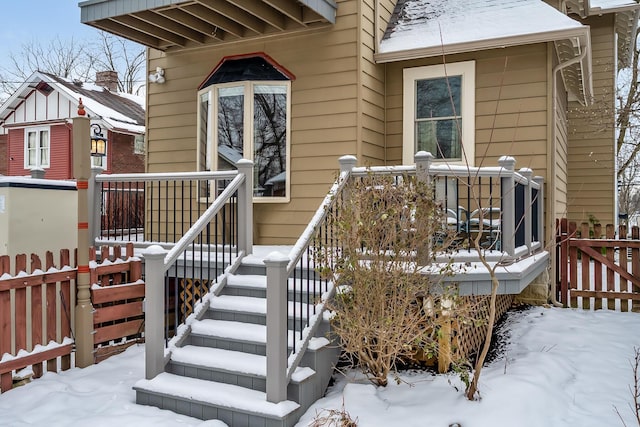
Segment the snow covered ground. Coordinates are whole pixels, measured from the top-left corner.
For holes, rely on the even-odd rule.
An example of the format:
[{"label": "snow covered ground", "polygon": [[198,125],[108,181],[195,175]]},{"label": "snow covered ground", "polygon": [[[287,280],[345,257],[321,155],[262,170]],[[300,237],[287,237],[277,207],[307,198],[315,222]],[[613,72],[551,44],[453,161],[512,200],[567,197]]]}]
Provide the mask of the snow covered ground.
[{"label": "snow covered ground", "polygon": [[[446,427],[454,423],[467,427],[575,427],[625,426],[616,412],[616,407],[628,427],[637,425],[631,406],[633,402],[629,387],[633,382],[632,361],[635,347],[640,347],[640,314],[604,311],[594,312],[553,308],[533,308],[529,310],[510,313],[504,329],[507,336],[502,355],[484,369],[480,384],[482,399],[471,403],[464,398],[459,379],[454,374],[437,376],[421,372],[402,373],[402,384],[392,383],[384,389],[374,387],[354,374],[339,378],[324,397],[303,416],[298,426],[307,426],[316,415],[327,416],[330,410],[344,408],[360,426],[431,426]],[[0,425],[7,426],[220,426],[218,421],[205,422],[152,407],[136,405],[132,385],[145,374],[143,346],[136,346],[95,366],[46,376],[0,396]]]}]

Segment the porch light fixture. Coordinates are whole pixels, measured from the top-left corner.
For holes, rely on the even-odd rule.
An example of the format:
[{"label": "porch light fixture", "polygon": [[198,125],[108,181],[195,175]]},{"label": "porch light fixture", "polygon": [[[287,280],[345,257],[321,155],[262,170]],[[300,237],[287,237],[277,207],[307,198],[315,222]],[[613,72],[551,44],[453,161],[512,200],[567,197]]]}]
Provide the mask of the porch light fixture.
[{"label": "porch light fixture", "polygon": [[106,145],[107,139],[103,136],[101,126],[95,123],[91,125],[92,132],[91,141],[91,156],[98,157],[104,157],[106,153]]}]

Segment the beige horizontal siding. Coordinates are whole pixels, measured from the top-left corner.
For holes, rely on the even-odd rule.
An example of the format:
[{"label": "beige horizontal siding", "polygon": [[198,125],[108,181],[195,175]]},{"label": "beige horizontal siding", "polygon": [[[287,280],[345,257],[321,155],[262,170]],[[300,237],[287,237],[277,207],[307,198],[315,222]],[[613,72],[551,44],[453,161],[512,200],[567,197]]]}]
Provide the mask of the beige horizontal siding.
[{"label": "beige horizontal siding", "polygon": [[567,198],[569,219],[578,222],[587,221],[591,215],[602,223],[614,223],[615,202],[614,198],[615,184],[614,156],[615,158],[613,113],[614,105],[614,60],[615,44],[612,14],[599,17],[591,17],[586,23],[591,26],[594,97],[594,104],[589,107],[582,107],[576,103],[569,104],[568,127],[568,191]]},{"label": "beige horizontal siding", "polygon": [[[197,88],[224,56],[256,52],[264,52],[296,76],[291,86],[291,200],[288,204],[260,203],[255,205],[256,243],[293,243],[304,228],[332,183],[339,168],[338,157],[356,152],[358,135],[357,127],[360,62],[358,42],[360,23],[357,0],[338,1],[338,17],[335,25],[290,36],[280,36],[176,53],[149,52],[148,69],[159,66],[165,69],[166,84],[148,86],[148,171],[153,172],[184,170],[195,170],[197,166],[196,132],[197,128]],[[380,126],[371,126],[379,131]]]},{"label": "beige horizontal siding", "polygon": [[365,0],[360,3],[361,16],[359,34],[360,42],[359,65],[359,114],[358,118],[360,134],[358,138],[360,142],[357,154],[362,165],[385,165],[385,120],[384,107],[385,101],[384,66],[376,64],[373,58],[376,46],[376,29],[375,24],[376,0]]},{"label": "beige horizontal siding", "polygon": [[[446,62],[451,63],[473,59],[476,59],[476,132],[475,136],[476,148],[475,164],[496,165],[498,157],[505,155],[513,155],[517,161],[516,167],[533,167],[535,174],[546,176],[547,105],[546,44],[535,45],[487,51],[448,57]],[[402,147],[402,72],[403,68],[431,65],[441,62],[439,58],[392,63],[387,65],[387,115],[387,157],[389,162],[401,163]]]}]

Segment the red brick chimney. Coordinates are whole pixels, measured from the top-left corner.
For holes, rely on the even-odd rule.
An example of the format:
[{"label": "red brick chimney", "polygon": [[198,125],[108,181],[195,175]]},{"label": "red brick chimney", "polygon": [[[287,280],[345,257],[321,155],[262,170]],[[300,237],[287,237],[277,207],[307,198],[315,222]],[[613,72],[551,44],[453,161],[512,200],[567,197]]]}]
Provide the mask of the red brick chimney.
[{"label": "red brick chimney", "polygon": [[96,85],[107,89],[112,92],[117,92],[118,88],[118,75],[117,71],[110,70],[112,71],[104,71],[96,72],[96,77],[95,81]]}]

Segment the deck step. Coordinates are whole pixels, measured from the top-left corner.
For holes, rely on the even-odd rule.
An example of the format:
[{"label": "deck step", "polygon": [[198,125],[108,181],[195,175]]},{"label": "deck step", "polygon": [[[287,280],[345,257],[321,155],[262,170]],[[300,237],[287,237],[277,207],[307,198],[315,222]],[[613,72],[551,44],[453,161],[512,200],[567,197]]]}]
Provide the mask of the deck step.
[{"label": "deck step", "polygon": [[232,321],[208,319],[202,319],[191,324],[191,334],[204,337],[232,339],[231,340],[255,344],[266,344],[266,326],[262,325]]},{"label": "deck step", "polygon": [[264,356],[215,348],[203,347],[190,345],[183,347],[172,349],[171,361],[185,365],[194,366],[216,370],[245,374],[258,377],[266,377],[266,357]]},{"label": "deck step", "polygon": [[[236,385],[262,391],[266,390],[266,356],[236,351],[187,345],[173,350],[168,368],[169,373],[207,380]],[[292,384],[302,383],[314,375],[316,371],[307,367],[298,367],[292,375]]]},{"label": "deck step", "polygon": [[[245,296],[261,298],[266,298],[266,277],[258,275],[234,275],[232,274],[228,276],[226,286],[222,289],[221,294],[226,295]],[[311,277],[307,278],[306,276],[302,279],[296,279],[290,278],[288,281],[288,296],[289,300],[298,299],[303,298],[307,302],[318,297],[327,286],[325,282],[315,280]]]},{"label": "deck step", "polygon": [[[182,344],[184,346],[190,345],[236,351],[265,356],[266,354],[266,326],[261,324],[222,320],[206,319],[202,319],[191,324],[191,330],[189,335]],[[327,331],[327,324],[318,329],[316,336],[318,338],[325,338]],[[293,346],[294,332],[290,329],[288,332],[288,339],[289,355]]]},{"label": "deck step", "polygon": [[[276,404],[266,401],[267,380],[266,279],[263,266],[255,265],[244,269],[244,274],[229,274],[225,286],[208,298],[208,307],[200,312],[171,349],[170,356],[163,373],[150,380],[140,380],[135,386],[137,403],[150,405],[206,420],[218,419],[233,427],[292,427],[299,418],[326,390],[338,352],[325,337],[329,329],[329,320],[327,314],[322,318],[296,368],[286,385],[286,400]],[[294,338],[301,339],[303,328],[316,307],[307,301],[316,301],[316,289],[320,290],[320,282],[313,282],[314,272],[304,272],[303,279],[289,280],[288,327],[289,356],[293,350]]]},{"label": "deck step", "polygon": [[136,403],[155,406],[204,420],[217,419],[235,427],[255,426],[276,427],[292,426],[296,419],[296,413],[300,407],[298,403],[288,400],[277,403],[267,402],[266,393],[234,385],[209,381],[166,373],[162,373],[150,380],[140,380],[133,386],[137,393]]},{"label": "deck step", "polygon": [[[209,311],[225,311],[251,315],[266,316],[267,307],[266,304],[266,299],[253,297],[229,295],[220,295],[210,300]],[[307,318],[307,313],[313,315],[313,305],[299,302],[288,301],[288,311],[289,317],[293,317],[294,311],[297,317]]]}]

